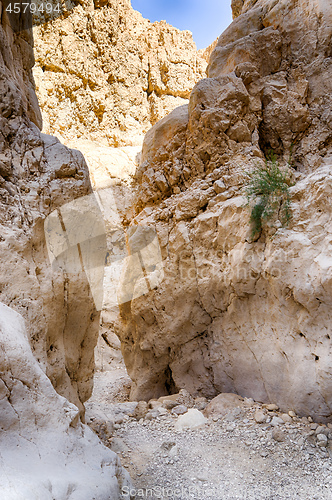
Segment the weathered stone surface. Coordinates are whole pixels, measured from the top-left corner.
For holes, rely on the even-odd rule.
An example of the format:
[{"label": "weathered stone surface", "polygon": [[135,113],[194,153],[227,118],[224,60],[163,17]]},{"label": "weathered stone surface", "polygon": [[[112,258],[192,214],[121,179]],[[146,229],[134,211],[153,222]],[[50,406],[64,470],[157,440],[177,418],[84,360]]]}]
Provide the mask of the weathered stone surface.
[{"label": "weathered stone surface", "polygon": [[[81,152],[66,148],[57,138],[40,133],[41,120],[31,70],[33,64],[32,33],[28,30],[14,33],[0,2],[1,19],[0,28],[0,227],[0,435],[1,446],[0,497],[9,500],[38,498],[60,500],[122,499],[121,487],[130,483],[115,454],[102,446],[96,435],[79,421],[84,412],[83,403],[91,396],[94,365],[93,350],[98,337],[100,303],[105,255],[105,230],[100,211],[92,193],[87,166]],[[26,20],[17,15],[17,25]],[[93,212],[93,225],[88,217]],[[51,266],[54,254],[58,257]]]},{"label": "weathered stone surface", "polygon": [[80,423],[78,408],[57,393],[32,353],[22,316],[0,303],[0,446],[1,471],[0,492],[1,498],[8,500],[21,498],[30,499],[42,498],[46,500],[112,500],[124,498],[121,491],[124,486],[130,486],[129,476],[122,468],[116,455],[101,444],[97,437],[87,426]]},{"label": "weathered stone surface", "polygon": [[214,416],[215,417],[224,417],[227,413],[235,408],[244,406],[243,398],[236,394],[228,393],[223,393],[212,399],[212,400],[207,406],[204,411],[204,414],[208,417]]},{"label": "weathered stone surface", "polygon": [[197,81],[204,77],[207,64],[203,54],[197,51],[190,32],[177,30],[163,21],[152,23],[132,8],[129,0],[120,0],[101,4],[89,1],[75,2],[65,16],[34,29],[36,66],[34,70],[38,96],[43,115],[44,131],[61,137],[66,141],[81,138],[98,142],[104,146],[135,146],[141,143],[144,133],[155,123],[176,107],[187,102],[190,92]]},{"label": "weathered stone surface", "polygon": [[57,391],[83,410],[82,403],[91,395],[93,368],[93,348],[97,340],[99,317],[89,286],[86,273],[82,270],[68,273],[51,265],[46,244],[44,221],[48,215],[73,200],[87,195],[92,192],[87,168],[82,154],[78,151],[68,149],[55,138],[42,134],[33,121],[40,125],[39,110],[36,99],[33,95],[33,82],[31,70],[33,62],[32,35],[27,31],[13,35],[4,13],[0,29],[3,40],[3,54],[0,63],[2,109],[0,118],[1,124],[0,144],[1,149],[0,202],[0,300],[20,313],[26,319],[29,335],[36,357],[43,366]]},{"label": "weathered stone surface", "polygon": [[[277,403],[282,410],[294,409],[300,416],[309,415],[322,420],[332,415],[331,362],[331,302],[329,242],[332,234],[330,206],[332,166],[331,93],[332,71],[330,51],[332,9],[327,3],[302,1],[298,3],[279,1],[245,2],[242,13],[220,38],[210,60],[209,78],[197,83],[191,94],[189,108],[181,107],[153,127],[146,136],[140,166],[137,172],[136,217],[133,223],[156,228],[161,244],[165,276],[158,288],[122,306],[120,320],[116,326],[128,370],[133,380],[132,398],[148,399],[185,388],[192,394],[212,397],[221,392],[234,392],[260,401]],[[272,147],[279,154],[281,163],[293,153],[293,176],[296,183],[290,190],[293,217],[287,229],[276,218],[255,242],[250,237],[249,215],[242,192],[245,172]],[[241,2],[235,2],[240,14]]]}]

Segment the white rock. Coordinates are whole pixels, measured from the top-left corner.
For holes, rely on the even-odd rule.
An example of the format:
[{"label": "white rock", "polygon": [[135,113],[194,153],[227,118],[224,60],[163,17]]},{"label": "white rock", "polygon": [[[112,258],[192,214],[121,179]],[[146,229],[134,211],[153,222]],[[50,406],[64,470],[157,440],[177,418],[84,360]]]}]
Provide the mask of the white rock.
[{"label": "white rock", "polygon": [[122,499],[120,488],[125,485],[130,486],[129,476],[121,467],[118,457],[110,450],[102,445],[95,433],[88,426],[80,424],[78,408],[56,393],[51,383],[33,356],[27,337],[23,318],[16,312],[0,303],[0,430],[0,455],[1,467],[0,498],[8,500],[34,500],[38,498],[45,500],[89,500],[93,498],[97,500]]},{"label": "white rock", "polygon": [[196,428],[201,426],[208,422],[208,421],[200,411],[196,409],[189,409],[188,412],[183,415],[180,415],[177,420],[175,424],[175,429],[178,430],[182,430],[186,428]]},{"label": "white rock", "polygon": [[279,417],[275,416],[274,416],[271,421],[271,425],[274,426],[281,425],[285,423],[283,419]]}]

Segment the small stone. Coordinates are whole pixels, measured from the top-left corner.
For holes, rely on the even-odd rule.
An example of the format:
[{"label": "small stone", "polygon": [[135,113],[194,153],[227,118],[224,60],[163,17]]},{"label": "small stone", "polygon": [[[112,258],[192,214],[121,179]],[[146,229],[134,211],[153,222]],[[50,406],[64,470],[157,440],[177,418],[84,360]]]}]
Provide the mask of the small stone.
[{"label": "small stone", "polygon": [[139,421],[145,417],[149,409],[148,404],[146,401],[139,401],[132,415],[137,421]]},{"label": "small stone", "polygon": [[328,423],[327,426],[329,429],[332,429],[332,423]]},{"label": "small stone", "polygon": [[325,434],[327,436],[329,433],[329,429],[324,426],[318,426],[315,432],[317,436],[318,435],[321,434]]},{"label": "small stone", "polygon": [[178,402],[176,401],[169,400],[165,400],[162,405],[164,408],[168,410],[172,410],[174,407],[178,406]]},{"label": "small stone", "polygon": [[310,426],[311,430],[315,430],[320,426],[316,423],[312,423]]},{"label": "small stone", "polygon": [[224,182],[220,179],[216,181],[213,186],[214,189],[217,194],[224,192],[226,189]]},{"label": "small stone", "polygon": [[163,407],[158,407],[156,411],[157,411],[159,415],[167,415],[168,413],[167,409]]},{"label": "small stone", "polygon": [[196,408],[201,411],[205,409],[208,403],[207,404],[207,399],[204,397],[199,397],[195,399],[195,408]]},{"label": "small stone", "polygon": [[114,424],[114,429],[116,430],[120,429],[121,425],[120,427],[120,424]]},{"label": "small stone", "polygon": [[276,411],[280,408],[275,404],[265,404],[264,403],[263,408],[265,408],[269,411]]},{"label": "small stone", "polygon": [[311,416],[308,416],[307,418],[309,422],[313,422],[313,420]]},{"label": "small stone", "polygon": [[150,400],[148,404],[149,406],[149,408],[154,409],[159,407],[162,406],[162,402],[161,402],[157,400]]},{"label": "small stone", "polygon": [[299,446],[303,446],[304,442],[305,444],[305,439],[302,435],[302,437],[300,437],[298,441],[297,442],[297,443]]},{"label": "small stone", "polygon": [[281,425],[285,423],[283,419],[279,417],[275,416],[274,416],[271,421],[271,425],[274,426]]},{"label": "small stone", "polygon": [[256,422],[257,423],[261,424],[266,422],[266,416],[262,410],[256,410],[255,415],[254,413],[254,418]]},{"label": "small stone", "polygon": [[261,451],[261,455],[264,459],[265,458],[269,455],[269,452],[266,450],[262,450],[264,451]]},{"label": "small stone", "polygon": [[254,400],[251,398],[247,398],[245,397],[243,402],[244,404],[244,406],[248,407],[252,407],[254,404]]},{"label": "small stone", "polygon": [[174,407],[173,406],[172,413],[176,415],[181,415],[185,414],[188,410],[188,408],[184,405],[178,405]]},{"label": "small stone", "polygon": [[175,424],[175,429],[178,430],[182,430],[186,428],[195,428],[199,427],[207,422],[207,420],[204,416],[199,410],[195,409],[189,409],[188,412],[183,415],[179,416],[176,423]]},{"label": "small stone", "polygon": [[272,433],[272,437],[275,441],[279,442],[283,442],[285,439],[285,435],[283,431],[279,429],[275,428],[277,429],[273,429]]},{"label": "small stone", "polygon": [[318,434],[317,437],[317,446],[322,447],[326,447],[328,442],[327,436],[324,434]]},{"label": "small stone", "polygon": [[292,421],[292,419],[290,415],[285,413],[286,414],[282,414],[281,416],[282,420],[286,423],[291,423]]},{"label": "small stone", "polygon": [[293,418],[297,417],[296,416],[296,413],[294,411],[290,410],[288,413],[289,416]]}]

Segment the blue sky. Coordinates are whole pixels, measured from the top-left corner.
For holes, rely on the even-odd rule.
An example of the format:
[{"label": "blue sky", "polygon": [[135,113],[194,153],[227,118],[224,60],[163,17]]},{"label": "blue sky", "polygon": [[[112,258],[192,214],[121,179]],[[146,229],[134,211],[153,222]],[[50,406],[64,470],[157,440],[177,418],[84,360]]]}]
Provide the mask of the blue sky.
[{"label": "blue sky", "polygon": [[231,0],[131,0],[132,7],[140,12],[146,18],[153,22],[156,21],[165,20],[170,24],[182,30],[188,29],[193,33],[193,37],[198,48],[205,48],[217,38],[232,21],[231,10]]}]

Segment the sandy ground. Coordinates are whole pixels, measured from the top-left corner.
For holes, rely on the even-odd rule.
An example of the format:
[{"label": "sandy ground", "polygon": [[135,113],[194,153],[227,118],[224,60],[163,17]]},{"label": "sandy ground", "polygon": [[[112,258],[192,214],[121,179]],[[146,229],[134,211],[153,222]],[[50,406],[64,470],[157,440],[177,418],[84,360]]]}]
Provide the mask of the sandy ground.
[{"label": "sandy ground", "polygon": [[[268,424],[256,424],[253,414],[261,405],[255,404],[237,416],[230,414],[222,418],[210,418],[207,424],[197,429],[176,431],[174,425],[178,417],[168,412],[150,420],[137,420],[129,416],[135,408],[135,403],[128,403],[130,381],[122,361],[119,357],[111,369],[96,373],[93,396],[86,405],[90,412],[101,412],[116,425],[106,442],[120,457],[122,464],[130,472],[136,498],[162,499],[231,500],[283,500],[287,499],[312,500],[332,500],[332,453],[329,448],[318,448],[312,424],[305,419],[295,418],[294,422],[281,425],[284,438],[280,443],[272,437],[273,428]],[[124,498],[130,498],[129,492]]]}]

